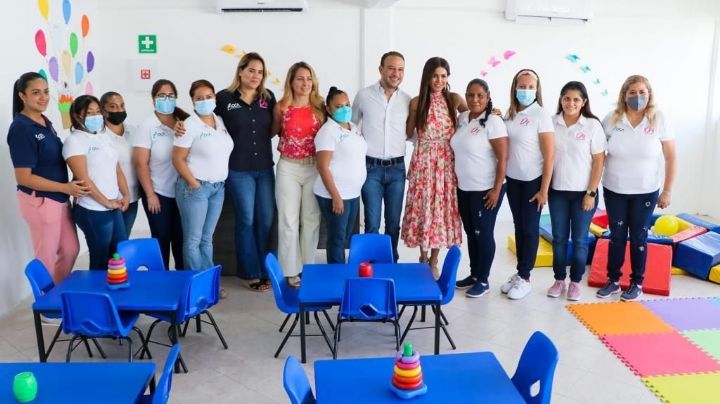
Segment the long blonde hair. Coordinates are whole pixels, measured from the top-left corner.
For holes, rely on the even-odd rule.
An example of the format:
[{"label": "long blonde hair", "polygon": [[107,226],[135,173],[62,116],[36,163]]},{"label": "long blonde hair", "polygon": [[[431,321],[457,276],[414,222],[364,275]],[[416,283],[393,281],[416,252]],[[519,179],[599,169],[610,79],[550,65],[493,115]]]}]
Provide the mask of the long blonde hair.
[{"label": "long blonde hair", "polygon": [[516,97],[516,89],[518,80],[520,76],[528,75],[536,79],[536,101],[538,105],[543,106],[541,85],[539,76],[533,69],[522,69],[516,73],[512,81],[510,92],[510,106],[506,114],[506,120],[511,121],[517,115],[520,104]]},{"label": "long blonde hair", "polygon": [[303,60],[292,65],[289,69],[285,80],[283,97],[280,102],[288,106],[292,101],[293,96],[292,83],[296,76],[299,69],[307,69],[310,73],[313,84],[309,97],[309,101],[314,113],[320,122],[324,122],[326,117],[325,112],[325,107],[322,96],[319,93],[319,85],[316,74],[310,65]]},{"label": "long blonde hair", "polygon": [[230,94],[240,89],[241,85],[240,72],[246,68],[251,61],[259,61],[263,67],[263,78],[258,87],[256,96],[267,101],[271,99],[271,96],[269,92],[265,87],[265,82],[268,76],[268,73],[264,59],[256,52],[248,52],[240,60],[237,67],[231,85],[226,89]]},{"label": "long blonde hair", "polygon": [[626,79],[621,88],[619,93],[617,103],[612,118],[612,125],[616,124],[628,110],[625,100],[625,98],[630,86],[639,82],[643,83],[646,87],[648,91],[648,103],[646,107],[643,111],[644,115],[648,118],[651,127],[655,127],[656,109],[652,88],[648,79],[641,75],[631,75]]}]

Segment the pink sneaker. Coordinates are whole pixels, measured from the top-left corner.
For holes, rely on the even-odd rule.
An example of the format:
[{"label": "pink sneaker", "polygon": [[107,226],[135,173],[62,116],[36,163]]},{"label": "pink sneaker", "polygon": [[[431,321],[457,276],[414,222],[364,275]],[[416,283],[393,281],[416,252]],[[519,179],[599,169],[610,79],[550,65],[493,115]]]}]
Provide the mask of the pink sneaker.
[{"label": "pink sneaker", "polygon": [[572,301],[576,301],[580,300],[581,296],[581,287],[579,283],[577,282],[570,282],[569,287],[567,293],[567,300]]},{"label": "pink sneaker", "polygon": [[565,281],[563,280],[556,280],[553,285],[549,288],[547,292],[547,296],[551,297],[556,298],[560,297],[563,292],[565,291],[566,287]]}]

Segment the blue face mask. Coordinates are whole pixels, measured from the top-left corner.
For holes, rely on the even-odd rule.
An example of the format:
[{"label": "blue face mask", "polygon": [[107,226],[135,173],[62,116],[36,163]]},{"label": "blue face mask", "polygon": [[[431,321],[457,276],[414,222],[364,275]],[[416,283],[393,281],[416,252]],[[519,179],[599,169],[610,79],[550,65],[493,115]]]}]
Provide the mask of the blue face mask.
[{"label": "blue face mask", "polygon": [[631,96],[627,99],[626,103],[628,107],[636,111],[642,111],[646,108],[649,101],[649,96],[645,94],[639,95]]},{"label": "blue face mask", "polygon": [[347,123],[351,121],[352,115],[352,108],[349,106],[344,106],[335,110],[332,115],[332,118],[339,123]]},{"label": "blue face mask", "polygon": [[208,99],[204,100],[198,101],[194,103],[195,111],[200,115],[210,115],[214,110],[216,106],[216,99]]},{"label": "blue face mask", "polygon": [[516,89],[516,98],[519,103],[526,107],[532,104],[536,99],[536,89]]},{"label": "blue face mask", "polygon": [[163,114],[171,114],[174,112],[176,105],[176,99],[155,99],[155,108],[158,113]]},{"label": "blue face mask", "polygon": [[91,132],[99,132],[104,126],[104,120],[102,115],[95,115],[89,116],[85,116],[84,123],[83,123],[86,129]]}]

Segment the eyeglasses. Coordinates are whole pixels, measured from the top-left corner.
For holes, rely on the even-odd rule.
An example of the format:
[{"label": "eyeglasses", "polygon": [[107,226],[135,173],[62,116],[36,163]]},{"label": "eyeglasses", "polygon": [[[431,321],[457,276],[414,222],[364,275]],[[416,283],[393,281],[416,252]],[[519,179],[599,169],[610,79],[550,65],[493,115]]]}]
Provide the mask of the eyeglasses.
[{"label": "eyeglasses", "polygon": [[177,96],[174,94],[157,94],[155,98],[158,100],[163,101],[172,100],[176,100]]}]

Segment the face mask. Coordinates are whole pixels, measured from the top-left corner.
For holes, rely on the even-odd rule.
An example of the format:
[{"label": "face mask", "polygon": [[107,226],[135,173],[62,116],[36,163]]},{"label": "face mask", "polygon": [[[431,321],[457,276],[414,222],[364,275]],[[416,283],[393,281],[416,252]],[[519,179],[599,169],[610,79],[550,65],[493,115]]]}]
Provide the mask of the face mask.
[{"label": "face mask", "polygon": [[171,114],[174,112],[176,105],[176,99],[155,99],[155,108],[158,113],[163,114]]},{"label": "face mask", "polygon": [[333,119],[339,123],[347,123],[351,121],[352,115],[352,108],[349,106],[343,106],[334,111],[332,115]]},{"label": "face mask", "polygon": [[103,128],[104,124],[104,120],[102,115],[93,115],[91,116],[86,116],[84,121],[84,125],[87,130],[91,132],[98,132]]},{"label": "face mask", "polygon": [[532,104],[536,99],[536,89],[516,89],[516,98],[519,103],[526,107]]},{"label": "face mask", "polygon": [[200,115],[210,115],[214,110],[216,106],[216,99],[208,99],[206,100],[198,101],[194,103],[195,111]]},{"label": "face mask", "polygon": [[107,121],[114,125],[119,125],[124,122],[125,118],[126,120],[127,115],[126,111],[123,111],[119,112],[108,112],[108,116],[106,117]]},{"label": "face mask", "polygon": [[632,109],[636,111],[640,111],[644,110],[647,106],[649,99],[648,95],[637,95],[635,96],[630,96],[626,101],[627,106]]}]

